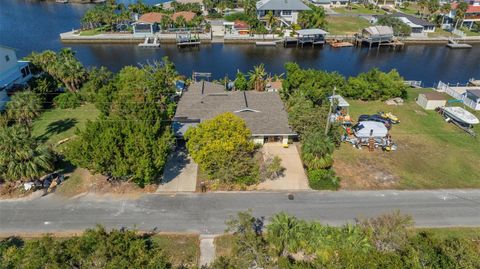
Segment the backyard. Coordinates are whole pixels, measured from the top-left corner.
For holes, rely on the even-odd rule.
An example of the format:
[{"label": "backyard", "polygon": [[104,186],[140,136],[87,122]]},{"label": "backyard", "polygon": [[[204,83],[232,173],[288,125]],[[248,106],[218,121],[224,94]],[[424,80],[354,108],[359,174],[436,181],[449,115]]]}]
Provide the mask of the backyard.
[{"label": "backyard", "polygon": [[340,17],[327,16],[326,20],[328,23],[327,30],[330,34],[337,35],[352,35],[359,32],[364,28],[370,26],[370,23],[366,19],[359,17],[342,16]]},{"label": "backyard", "polygon": [[[452,124],[446,123],[442,117],[434,111],[425,111],[413,101],[422,90],[410,90],[408,99],[403,106],[389,106],[382,102],[372,102],[350,101],[350,114],[354,120],[361,114],[372,114],[380,111],[391,112],[399,117],[401,123],[392,127],[391,133],[393,140],[398,144],[398,150],[393,152],[382,152],[378,150],[371,152],[365,149],[359,150],[345,143],[335,153],[335,170],[341,178],[343,189],[408,189],[467,188],[480,188],[480,181],[477,177],[480,173],[480,166],[477,162],[480,158],[480,140],[470,136]],[[476,116],[480,118],[480,112],[475,112]],[[476,128],[477,134],[480,130],[477,124]]]},{"label": "backyard", "polygon": [[77,128],[83,128],[88,120],[94,120],[99,114],[99,112],[93,104],[86,104],[74,109],[59,109],[61,108],[52,109],[43,113],[39,118],[34,121],[32,134],[44,142],[55,146],[58,142],[73,136]]}]

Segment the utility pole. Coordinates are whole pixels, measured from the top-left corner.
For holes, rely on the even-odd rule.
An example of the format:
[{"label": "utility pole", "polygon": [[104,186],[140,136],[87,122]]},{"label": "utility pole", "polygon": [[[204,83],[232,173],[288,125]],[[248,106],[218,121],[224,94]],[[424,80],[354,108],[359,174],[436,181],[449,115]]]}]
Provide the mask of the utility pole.
[{"label": "utility pole", "polygon": [[329,135],[328,134],[329,129],[330,125],[330,120],[333,106],[334,98],[336,90],[336,86],[334,86],[333,91],[333,93],[330,99],[330,103],[329,112],[327,118],[326,126],[325,131],[325,136]]}]

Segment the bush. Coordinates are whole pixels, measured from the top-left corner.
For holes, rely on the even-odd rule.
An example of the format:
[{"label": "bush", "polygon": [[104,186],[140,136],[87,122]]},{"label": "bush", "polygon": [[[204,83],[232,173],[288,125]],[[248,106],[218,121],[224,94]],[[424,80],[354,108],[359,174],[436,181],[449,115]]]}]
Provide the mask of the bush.
[{"label": "bush", "polygon": [[54,98],[54,102],[55,106],[56,106],[63,109],[70,109],[74,108],[79,107],[81,103],[81,99],[80,95],[75,93],[70,92],[66,92],[59,95]]},{"label": "bush", "polygon": [[312,169],[308,171],[309,186],[313,189],[316,190],[337,190],[340,186],[340,182],[339,178],[335,175],[335,172],[331,169]]}]

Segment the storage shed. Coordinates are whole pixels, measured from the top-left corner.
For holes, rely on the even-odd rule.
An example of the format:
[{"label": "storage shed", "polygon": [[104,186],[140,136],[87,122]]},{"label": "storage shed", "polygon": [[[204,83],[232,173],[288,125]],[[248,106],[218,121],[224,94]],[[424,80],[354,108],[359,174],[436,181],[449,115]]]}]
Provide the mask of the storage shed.
[{"label": "storage shed", "polygon": [[434,110],[435,108],[445,106],[447,101],[444,94],[437,92],[428,92],[424,93],[420,93],[418,97],[416,99],[416,103],[426,110]]}]

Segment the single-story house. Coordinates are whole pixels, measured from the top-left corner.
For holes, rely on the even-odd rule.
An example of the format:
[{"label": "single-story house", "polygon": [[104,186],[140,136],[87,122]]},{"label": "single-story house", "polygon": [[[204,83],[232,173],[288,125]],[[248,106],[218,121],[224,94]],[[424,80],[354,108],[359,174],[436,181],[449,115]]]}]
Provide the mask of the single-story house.
[{"label": "single-story house", "polygon": [[264,20],[265,16],[270,12],[279,19],[282,24],[286,26],[289,26],[294,23],[297,24],[298,15],[300,12],[309,10],[311,9],[300,0],[261,0],[256,3],[257,13],[258,19]]},{"label": "single-story house", "polygon": [[177,138],[182,138],[188,128],[194,126],[203,121],[209,119],[226,112],[231,112],[245,120],[247,127],[252,131],[252,138],[255,143],[262,144],[266,142],[281,142],[286,145],[289,139],[297,136],[288,123],[288,116],[278,92],[236,91],[225,91],[224,86],[219,84],[205,81],[192,83],[183,94],[178,103],[176,113],[173,119],[173,128]]},{"label": "single-story house", "polygon": [[473,109],[474,110],[480,110],[480,88],[478,89],[469,89],[464,93],[463,98],[464,104]]},{"label": "single-story house", "polygon": [[10,88],[16,84],[25,84],[32,76],[29,65],[29,61],[21,61],[17,59],[16,53],[15,49],[6,46],[0,45],[0,111],[4,110],[5,106],[9,99],[7,92]]},{"label": "single-story house", "polygon": [[433,92],[420,93],[416,99],[416,103],[426,110],[433,110],[437,108],[437,107],[441,107],[445,106],[447,101],[445,95],[439,92],[437,92],[431,91]]},{"label": "single-story house", "polygon": [[399,19],[410,27],[412,31],[412,34],[417,34],[434,32],[435,30],[435,24],[423,19],[421,19],[415,16],[402,13],[395,13],[391,15],[391,16]]},{"label": "single-story house", "polygon": [[145,36],[152,35],[157,32],[160,31],[161,27],[160,25],[164,16],[170,16],[170,17],[174,23],[178,17],[183,17],[186,22],[190,22],[196,15],[196,13],[188,11],[182,11],[180,12],[176,12],[170,15],[157,12],[152,12],[146,13],[140,16],[137,21],[133,23],[133,29],[134,35],[143,35]]}]

